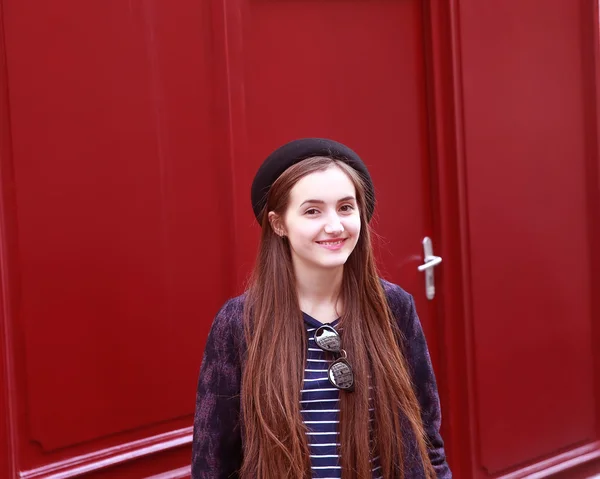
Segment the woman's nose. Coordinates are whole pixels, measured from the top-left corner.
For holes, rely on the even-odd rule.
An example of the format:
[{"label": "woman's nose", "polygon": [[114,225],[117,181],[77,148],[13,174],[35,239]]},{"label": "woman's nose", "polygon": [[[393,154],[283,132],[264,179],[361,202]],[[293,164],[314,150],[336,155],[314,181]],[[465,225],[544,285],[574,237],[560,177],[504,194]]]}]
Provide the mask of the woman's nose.
[{"label": "woman's nose", "polygon": [[331,219],[325,227],[325,232],[328,234],[341,234],[344,230],[344,228],[337,215],[335,217]]}]

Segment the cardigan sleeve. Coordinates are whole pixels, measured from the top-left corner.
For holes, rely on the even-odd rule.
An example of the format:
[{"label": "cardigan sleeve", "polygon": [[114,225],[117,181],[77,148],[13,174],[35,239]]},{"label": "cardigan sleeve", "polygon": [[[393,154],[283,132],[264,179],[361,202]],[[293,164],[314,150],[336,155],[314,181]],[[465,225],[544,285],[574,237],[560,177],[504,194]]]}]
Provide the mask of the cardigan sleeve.
[{"label": "cardigan sleeve", "polygon": [[423,425],[427,436],[429,457],[438,479],[451,479],[452,475],[447,463],[443,441],[440,433],[441,419],[441,409],[436,381],[424,333],[419,318],[417,314],[413,297],[398,286],[388,283],[387,287],[393,286],[396,290],[391,303],[392,309],[396,316],[404,341],[404,353],[409,366],[415,390],[420,406]]},{"label": "cardigan sleeve", "polygon": [[193,435],[191,475],[192,479],[216,479],[237,478],[242,460],[242,444],[240,426],[241,359],[239,349],[242,309],[237,298],[227,302],[214,319],[206,343],[198,382],[193,429]]}]

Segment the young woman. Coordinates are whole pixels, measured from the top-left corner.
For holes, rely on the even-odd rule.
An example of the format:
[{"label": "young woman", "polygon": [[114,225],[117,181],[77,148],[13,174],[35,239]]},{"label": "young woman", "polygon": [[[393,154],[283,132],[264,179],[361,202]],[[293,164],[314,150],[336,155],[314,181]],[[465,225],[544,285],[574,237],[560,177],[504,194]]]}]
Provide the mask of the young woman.
[{"label": "young woman", "polygon": [[364,478],[451,479],[440,434],[440,405],[428,350],[412,297],[398,286],[378,278],[368,224],[375,206],[373,185],[366,167],[356,153],[340,143],[323,139],[302,139],[286,144],[270,155],[259,169],[252,186],[253,210],[263,229],[254,272],[245,295],[229,300],[215,317],[207,342],[199,379],[194,426],[192,473],[194,479],[238,478],[247,479]]}]

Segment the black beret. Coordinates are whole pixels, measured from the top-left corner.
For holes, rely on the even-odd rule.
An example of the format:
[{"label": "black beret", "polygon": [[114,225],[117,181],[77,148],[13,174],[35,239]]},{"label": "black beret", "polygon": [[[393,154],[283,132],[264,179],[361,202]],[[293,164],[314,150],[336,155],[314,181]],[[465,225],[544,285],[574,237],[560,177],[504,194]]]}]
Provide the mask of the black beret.
[{"label": "black beret", "polygon": [[283,172],[293,165],[305,159],[318,156],[333,158],[344,162],[356,170],[362,178],[366,187],[367,215],[368,221],[372,217],[375,205],[375,197],[373,183],[367,168],[358,155],[348,147],[338,142],[329,139],[313,138],[306,138],[292,141],[278,148],[268,156],[259,168],[252,183],[251,192],[252,207],[257,220],[261,221],[260,215],[266,203],[268,194],[271,186]]}]

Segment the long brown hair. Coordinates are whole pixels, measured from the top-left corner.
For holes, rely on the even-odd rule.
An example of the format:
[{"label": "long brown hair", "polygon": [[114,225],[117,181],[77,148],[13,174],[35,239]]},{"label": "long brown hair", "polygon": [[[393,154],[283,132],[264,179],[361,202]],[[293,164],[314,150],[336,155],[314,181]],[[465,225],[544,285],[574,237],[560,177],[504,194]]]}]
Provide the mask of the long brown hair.
[{"label": "long brown hair", "polygon": [[[310,453],[306,437],[307,428],[302,420],[300,403],[306,357],[307,339],[298,299],[289,243],[274,232],[268,220],[268,212],[273,211],[281,216],[286,212],[292,187],[304,176],[336,166],[346,173],[354,184],[361,221],[361,230],[357,245],[345,264],[340,294],[343,306],[339,327],[343,343],[355,375],[356,390],[352,393],[340,392],[340,458],[343,479],[372,478],[371,458],[378,454],[384,478],[404,477],[403,465],[408,442],[416,439],[419,454],[428,478],[435,477],[427,452],[427,446],[418,403],[412,386],[407,363],[400,349],[396,320],[391,312],[375,265],[365,207],[366,203],[364,183],[357,172],[341,161],[323,157],[315,157],[300,162],[286,170],[271,187],[262,216],[262,232],[256,264],[248,289],[244,312],[245,335],[248,346],[242,380],[241,401],[242,406],[244,457],[241,473],[243,479],[285,478],[302,479],[311,477]],[[369,412],[369,395],[373,403],[375,421],[371,428]],[[407,427],[413,434],[405,438]]]}]

